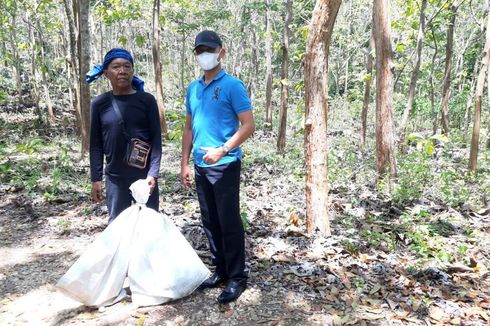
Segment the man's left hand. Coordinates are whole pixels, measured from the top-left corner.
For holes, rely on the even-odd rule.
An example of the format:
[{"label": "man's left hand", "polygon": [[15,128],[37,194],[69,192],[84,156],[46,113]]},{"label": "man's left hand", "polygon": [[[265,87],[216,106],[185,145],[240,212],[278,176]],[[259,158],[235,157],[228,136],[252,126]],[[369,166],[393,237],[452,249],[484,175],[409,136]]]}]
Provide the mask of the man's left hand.
[{"label": "man's left hand", "polygon": [[218,148],[212,147],[201,147],[200,149],[204,151],[206,151],[206,153],[203,157],[203,161],[207,164],[212,164],[216,163],[226,154],[224,149],[221,147],[216,147]]},{"label": "man's left hand", "polygon": [[152,193],[155,188],[156,184],[156,179],[154,177],[150,176],[149,176],[145,179],[147,180],[150,187],[150,194]]}]

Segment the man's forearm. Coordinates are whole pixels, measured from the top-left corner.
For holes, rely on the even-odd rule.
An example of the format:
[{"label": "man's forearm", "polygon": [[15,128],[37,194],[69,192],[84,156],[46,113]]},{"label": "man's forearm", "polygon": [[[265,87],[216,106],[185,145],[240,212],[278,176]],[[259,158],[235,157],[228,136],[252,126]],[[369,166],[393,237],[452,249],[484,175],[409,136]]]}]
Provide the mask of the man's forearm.
[{"label": "man's forearm", "polygon": [[224,145],[226,145],[230,150],[240,146],[241,145],[252,135],[255,130],[255,126],[248,124],[250,125],[242,125],[240,128]]},{"label": "man's forearm", "polygon": [[189,162],[190,155],[192,143],[192,132],[186,129],[184,129],[182,140],[182,154],[181,165],[187,165]]}]

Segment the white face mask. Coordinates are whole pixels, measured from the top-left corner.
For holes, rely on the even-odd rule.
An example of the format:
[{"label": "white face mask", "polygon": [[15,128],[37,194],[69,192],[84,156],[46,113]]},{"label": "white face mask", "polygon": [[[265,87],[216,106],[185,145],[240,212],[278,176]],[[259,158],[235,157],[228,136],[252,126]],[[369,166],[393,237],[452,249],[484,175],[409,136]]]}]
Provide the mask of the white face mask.
[{"label": "white face mask", "polygon": [[208,70],[212,70],[214,68],[220,63],[218,59],[219,55],[221,51],[217,53],[204,52],[196,56],[196,59],[201,68],[206,71]]}]

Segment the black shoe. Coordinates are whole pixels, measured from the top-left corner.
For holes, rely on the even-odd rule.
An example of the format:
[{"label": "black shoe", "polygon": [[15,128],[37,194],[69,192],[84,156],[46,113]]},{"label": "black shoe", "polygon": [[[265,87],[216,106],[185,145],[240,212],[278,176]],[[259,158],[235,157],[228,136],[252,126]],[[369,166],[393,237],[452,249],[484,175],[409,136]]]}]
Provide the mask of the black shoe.
[{"label": "black shoe", "polygon": [[240,296],[247,287],[247,283],[246,280],[242,280],[238,281],[234,280],[230,280],[225,288],[218,298],[218,302],[222,304],[228,303],[234,301],[240,297]]},{"label": "black shoe", "polygon": [[209,288],[213,288],[217,287],[222,284],[224,284],[227,280],[227,278],[219,274],[215,273],[214,273],[200,285],[198,289],[202,290],[203,289]]}]

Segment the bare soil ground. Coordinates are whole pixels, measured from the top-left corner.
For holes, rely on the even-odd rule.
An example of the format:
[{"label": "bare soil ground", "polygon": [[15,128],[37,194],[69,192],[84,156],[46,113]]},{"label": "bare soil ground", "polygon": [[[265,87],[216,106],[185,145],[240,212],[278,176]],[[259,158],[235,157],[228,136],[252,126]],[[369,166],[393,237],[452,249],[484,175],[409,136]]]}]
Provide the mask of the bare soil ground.
[{"label": "bare soil ground", "polygon": [[[217,305],[216,298],[221,290],[196,291],[188,297],[164,305],[135,309],[128,300],[103,309],[86,308],[57,291],[54,284],[105,227],[107,218],[101,207],[93,206],[84,191],[62,195],[56,200],[49,202],[6,184],[0,186],[0,325],[450,325],[488,325],[490,321],[489,263],[490,233],[489,211],[460,212],[426,202],[425,207],[437,220],[449,221],[453,232],[447,233],[447,241],[456,243],[462,235],[462,229],[469,225],[480,231],[474,235],[473,246],[467,251],[474,264],[470,266],[448,266],[430,260],[411,274],[407,270],[415,258],[402,242],[396,250],[388,250],[381,245],[374,247],[359,238],[359,231],[367,226],[390,233],[400,217],[400,210],[360,189],[340,195],[340,189],[332,189],[331,215],[333,235],[329,237],[305,234],[303,188],[301,179],[269,161],[255,159],[254,164],[245,164],[243,172],[242,209],[249,221],[247,229],[247,251],[250,274],[249,287],[237,301],[228,305]],[[161,212],[173,220],[208,265],[209,259],[206,240],[199,223],[199,211],[194,193],[183,190],[178,181],[178,145],[165,144],[161,182]],[[87,161],[79,161],[78,166],[86,171]],[[254,145],[259,149],[261,142],[256,139]],[[347,228],[345,221],[349,216],[351,224]],[[367,216],[377,216],[376,221],[369,220]],[[351,205],[359,201],[363,205]]]}]

